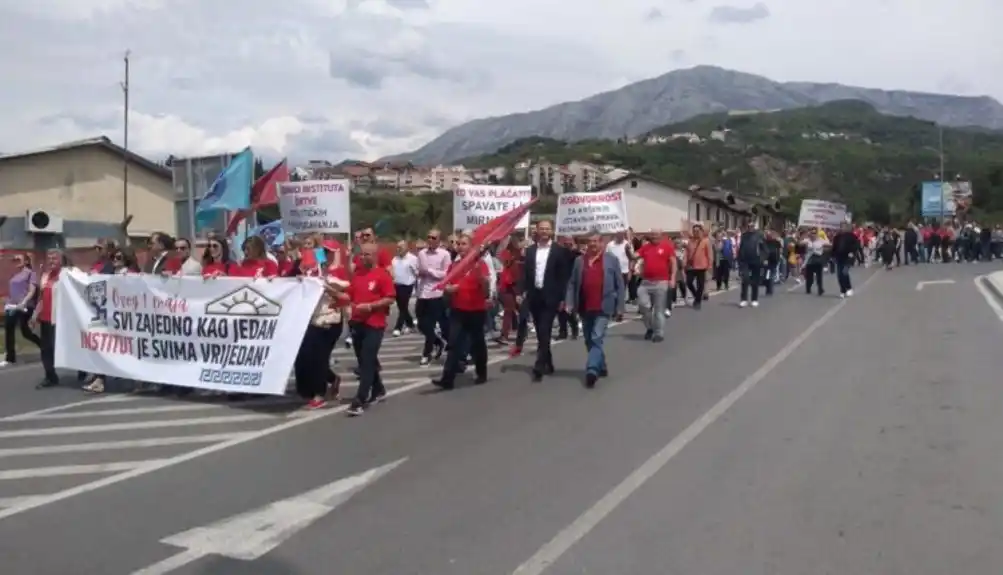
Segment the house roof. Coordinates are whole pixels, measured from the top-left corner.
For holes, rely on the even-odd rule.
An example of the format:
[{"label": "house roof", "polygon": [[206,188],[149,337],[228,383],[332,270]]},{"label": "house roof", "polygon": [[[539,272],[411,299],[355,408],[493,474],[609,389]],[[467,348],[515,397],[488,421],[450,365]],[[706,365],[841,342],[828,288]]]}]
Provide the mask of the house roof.
[{"label": "house roof", "polygon": [[597,190],[613,188],[625,181],[633,179],[642,180],[682,192],[715,204],[735,212],[752,214],[754,207],[776,213],[775,200],[744,195],[720,188],[703,188],[697,185],[691,186],[687,189],[682,189],[652,177],[638,174],[629,174],[606,183]]},{"label": "house roof", "polygon": [[0,155],[0,162],[8,160],[18,159],[90,147],[98,147],[119,156],[126,156],[133,162],[147,169],[156,175],[166,179],[171,179],[171,170],[131,151],[128,151],[112,142],[108,137],[101,136],[94,138],[72,141],[49,147],[36,149],[18,153]]}]

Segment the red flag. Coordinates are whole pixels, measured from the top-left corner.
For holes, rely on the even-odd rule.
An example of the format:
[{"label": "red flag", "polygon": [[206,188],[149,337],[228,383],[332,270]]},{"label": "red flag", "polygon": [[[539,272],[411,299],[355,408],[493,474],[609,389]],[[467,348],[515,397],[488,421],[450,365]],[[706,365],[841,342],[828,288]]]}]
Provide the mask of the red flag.
[{"label": "red flag", "polygon": [[471,235],[471,246],[467,254],[458,262],[451,267],[446,276],[435,288],[442,289],[448,284],[469,272],[481,258],[483,247],[497,241],[507,238],[517,227],[519,222],[529,211],[536,198],[535,198],[481,225]]},{"label": "red flag", "polygon": [[278,204],[277,183],[289,181],[290,177],[286,159],[283,159],[270,170],[255,182],[252,188],[250,198],[251,208],[247,210],[239,210],[232,215],[226,230],[226,235],[231,236],[236,232],[238,225],[252,213],[263,206]]}]

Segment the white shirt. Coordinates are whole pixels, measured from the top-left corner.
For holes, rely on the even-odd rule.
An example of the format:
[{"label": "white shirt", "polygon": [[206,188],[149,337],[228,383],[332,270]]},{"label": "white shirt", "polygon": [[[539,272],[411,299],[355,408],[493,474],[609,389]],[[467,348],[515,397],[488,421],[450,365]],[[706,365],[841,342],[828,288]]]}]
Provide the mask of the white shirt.
[{"label": "white shirt", "polygon": [[497,293],[497,272],[494,263],[494,257],[489,253],[485,253],[482,259],[487,265],[489,272],[489,288],[490,298],[494,299]]},{"label": "white shirt", "polygon": [[416,284],[418,269],[418,258],[412,252],[407,252],[402,256],[395,256],[392,261],[392,268],[394,283],[397,285],[406,285],[408,286]]},{"label": "white shirt", "polygon": [[547,244],[538,244],[536,252],[535,263],[534,284],[537,289],[542,289],[544,284],[546,266],[550,254],[552,242],[548,242]]},{"label": "white shirt", "polygon": [[616,257],[620,265],[621,274],[627,274],[629,271],[629,259],[627,255],[627,248],[628,244],[627,240],[621,241],[620,242],[613,240],[608,243],[605,250]]}]

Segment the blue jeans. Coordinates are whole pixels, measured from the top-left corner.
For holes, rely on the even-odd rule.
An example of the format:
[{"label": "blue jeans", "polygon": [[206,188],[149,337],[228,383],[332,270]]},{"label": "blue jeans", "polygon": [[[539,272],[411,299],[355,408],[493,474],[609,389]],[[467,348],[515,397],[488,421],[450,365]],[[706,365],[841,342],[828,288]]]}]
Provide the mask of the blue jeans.
[{"label": "blue jeans", "polygon": [[587,374],[599,375],[605,373],[607,369],[606,360],[603,346],[607,328],[609,321],[609,317],[604,315],[600,312],[581,312],[584,340],[587,352],[586,369]]}]

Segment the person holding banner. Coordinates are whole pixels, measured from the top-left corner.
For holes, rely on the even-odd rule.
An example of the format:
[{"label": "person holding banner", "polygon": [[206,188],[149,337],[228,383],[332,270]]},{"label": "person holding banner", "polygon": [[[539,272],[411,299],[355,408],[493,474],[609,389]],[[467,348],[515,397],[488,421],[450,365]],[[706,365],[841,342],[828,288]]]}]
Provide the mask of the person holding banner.
[{"label": "person holding banner", "polygon": [[386,389],[381,379],[378,356],[387,324],[387,318],[391,306],[396,299],[392,276],[384,267],[378,265],[379,247],[373,243],[364,243],[361,248],[358,260],[359,266],[353,271],[349,286],[341,297],[351,303],[350,328],[354,347],[357,351],[359,382],[357,394],[347,413],[351,416],[360,416],[371,405],[382,401],[386,396]]},{"label": "person holding banner", "polygon": [[57,283],[62,269],[70,267],[69,261],[60,250],[49,250],[46,257],[46,269],[41,276],[39,282],[39,299],[32,318],[31,323],[38,326],[40,342],[41,361],[44,373],[44,379],[37,385],[36,389],[52,387],[59,385],[59,378],[54,366],[56,317],[55,308]]},{"label": "person holding banner", "polygon": [[241,247],[244,257],[242,261],[236,268],[235,276],[251,278],[276,278],[279,273],[278,264],[267,257],[267,247],[263,239],[259,236],[251,236],[245,239]]},{"label": "person holding banner", "polygon": [[236,264],[230,259],[230,251],[225,238],[216,234],[210,234],[208,238],[208,243],[202,254],[202,264],[201,271],[203,278],[211,278],[234,275],[237,268]]},{"label": "person holding banner", "polygon": [[[454,388],[456,376],[461,373],[468,351],[472,355],[475,367],[475,384],[484,384],[487,379],[487,365],[488,355],[485,336],[486,317],[490,295],[491,270],[486,262],[482,259],[474,264],[471,269],[445,286],[445,292],[450,295],[451,311],[450,309],[449,349],[440,379],[432,381],[433,385],[449,391]],[[462,259],[471,249],[471,236],[464,234],[459,237],[456,244],[458,256]]]},{"label": "person holding banner", "polygon": [[574,260],[565,298],[568,313],[576,313],[582,318],[584,339],[587,353],[585,383],[586,388],[594,388],[599,378],[609,375],[603,346],[607,327],[611,319],[618,315],[626,295],[624,276],[621,271],[621,262],[615,253],[603,249],[601,232],[593,230],[588,236],[584,254]]},{"label": "person holding banner", "polygon": [[542,381],[543,376],[553,374],[555,370],[551,350],[551,343],[554,320],[559,310],[563,307],[572,258],[568,250],[552,241],[553,225],[550,220],[541,220],[536,227],[537,241],[526,250],[524,270],[521,279],[522,291],[535,327],[538,346],[536,352],[536,359],[532,372],[532,379],[536,382]]}]

